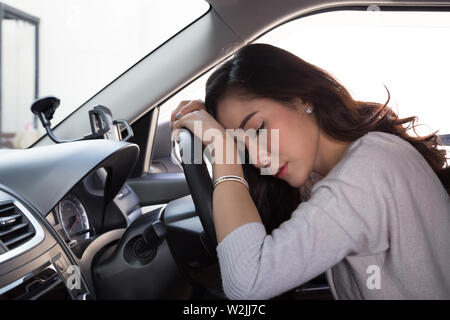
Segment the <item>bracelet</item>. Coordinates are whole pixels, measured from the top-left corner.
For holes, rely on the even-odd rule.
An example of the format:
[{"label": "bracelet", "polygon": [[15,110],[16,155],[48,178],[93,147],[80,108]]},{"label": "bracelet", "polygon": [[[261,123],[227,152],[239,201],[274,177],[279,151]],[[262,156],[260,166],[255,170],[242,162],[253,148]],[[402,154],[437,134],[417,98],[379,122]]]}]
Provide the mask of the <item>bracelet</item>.
[{"label": "bracelet", "polygon": [[225,181],[235,181],[240,183],[244,185],[249,189],[249,186],[246,180],[241,177],[232,175],[228,175],[220,177],[214,181],[213,188],[214,188],[219,184]]}]

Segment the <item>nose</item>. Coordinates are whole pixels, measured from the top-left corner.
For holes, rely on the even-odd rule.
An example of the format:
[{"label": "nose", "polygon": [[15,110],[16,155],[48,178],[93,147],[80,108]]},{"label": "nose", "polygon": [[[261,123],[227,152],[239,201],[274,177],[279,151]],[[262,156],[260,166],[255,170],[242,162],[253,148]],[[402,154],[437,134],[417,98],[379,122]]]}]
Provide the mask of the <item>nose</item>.
[{"label": "nose", "polygon": [[250,162],[252,164],[256,167],[261,169],[262,168],[266,168],[271,166],[271,154],[268,148],[267,143],[262,142],[257,139],[253,140],[249,138],[248,140],[239,140],[244,143],[245,143],[245,147],[248,153]]},{"label": "nose", "polygon": [[271,161],[270,154],[266,153],[262,153],[264,154],[259,154],[258,159],[257,157],[256,162],[254,165],[258,168],[265,168],[270,167]]}]

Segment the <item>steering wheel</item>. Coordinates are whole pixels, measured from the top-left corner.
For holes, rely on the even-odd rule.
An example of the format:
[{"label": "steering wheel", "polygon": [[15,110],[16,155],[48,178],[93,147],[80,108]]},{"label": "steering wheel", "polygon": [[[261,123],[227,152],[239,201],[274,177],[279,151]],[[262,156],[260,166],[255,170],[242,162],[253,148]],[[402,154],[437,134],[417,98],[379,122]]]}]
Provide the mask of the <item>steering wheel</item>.
[{"label": "steering wheel", "polygon": [[[207,250],[211,256],[216,257],[217,240],[215,230],[213,218],[213,208],[212,204],[213,190],[213,185],[203,157],[203,148],[202,141],[188,130],[181,127],[177,141],[180,150],[181,162],[189,189],[198,215],[204,230],[202,236],[202,240]],[[199,146],[196,151],[194,146]]]}]

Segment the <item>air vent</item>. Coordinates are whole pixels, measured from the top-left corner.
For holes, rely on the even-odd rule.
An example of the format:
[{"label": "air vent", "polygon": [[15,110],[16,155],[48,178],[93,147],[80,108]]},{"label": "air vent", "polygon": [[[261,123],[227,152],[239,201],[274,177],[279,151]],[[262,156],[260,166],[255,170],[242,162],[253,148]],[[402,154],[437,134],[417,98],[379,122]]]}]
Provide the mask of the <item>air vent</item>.
[{"label": "air vent", "polygon": [[32,239],[36,233],[35,229],[22,211],[12,202],[0,203],[0,254],[14,249]]}]

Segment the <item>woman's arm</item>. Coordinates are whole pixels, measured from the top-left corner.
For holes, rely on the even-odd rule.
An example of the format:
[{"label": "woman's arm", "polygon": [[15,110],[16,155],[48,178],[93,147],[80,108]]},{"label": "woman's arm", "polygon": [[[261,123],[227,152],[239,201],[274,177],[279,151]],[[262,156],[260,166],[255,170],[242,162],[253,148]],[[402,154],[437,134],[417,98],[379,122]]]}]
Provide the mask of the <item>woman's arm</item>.
[{"label": "woman's arm", "polygon": [[[197,134],[204,144],[212,147],[215,154],[214,159],[226,159],[225,150],[233,150],[234,155],[232,164],[224,164],[225,161],[216,162],[212,161],[214,180],[224,175],[236,175],[244,178],[242,166],[238,161],[238,156],[236,143],[232,134],[228,134],[224,128],[211,115],[206,112],[204,104],[201,100],[181,101],[178,107],[172,112],[171,119],[171,126],[174,131],[182,127],[189,129],[192,133]],[[234,182],[226,181],[216,186],[213,195],[213,211],[214,221],[217,239],[219,243],[231,232],[242,225],[253,222],[262,222],[259,214],[248,191],[245,186],[238,182]],[[196,125],[201,124],[201,130],[196,130]]]},{"label": "woman's arm", "polygon": [[[246,187],[238,182],[225,182],[216,186],[213,195],[213,213],[217,239],[219,243],[217,249],[223,286],[226,296],[231,299],[268,299],[287,291],[315,277],[338,262],[351,251],[357,249],[357,244],[345,231],[339,223],[317,207],[313,207],[305,203],[293,213],[292,218],[268,235],[255,205]],[[236,143],[231,139],[225,139],[216,146],[224,146],[219,150],[214,150],[215,156],[221,158],[217,151],[223,151],[223,159],[226,159],[225,150],[233,150],[233,164],[223,164],[213,163],[213,172],[214,180],[224,175],[237,175],[244,178],[242,167],[237,161],[238,157]],[[329,194],[322,194],[322,201],[332,200]],[[227,149],[225,143],[231,144]]]},{"label": "woman's arm", "polygon": [[[388,180],[390,173],[386,173],[385,165],[372,162],[372,166],[368,169],[366,157],[357,157],[342,166],[330,176],[314,185],[312,196],[308,201],[301,203],[289,219],[268,235],[263,224],[259,222],[246,223],[243,221],[228,229],[228,235],[223,236],[217,248],[224,291],[229,299],[268,299],[281,294],[310,280],[337,264],[349,254],[359,254],[368,255],[385,250],[389,247],[387,228],[385,227],[386,217],[391,210],[395,210],[395,205],[389,194]],[[223,198],[229,209],[221,208],[220,216],[215,211],[216,227],[220,227],[221,219],[226,219],[234,203],[233,198]],[[369,159],[374,157],[369,153]],[[233,194],[239,202],[239,197]],[[246,187],[241,187],[244,192]]]},{"label": "woman's arm", "polygon": [[[255,205],[246,187],[242,183],[231,181],[227,181],[217,185],[213,193],[213,214],[217,240],[219,244],[229,233],[243,225],[254,222],[262,223],[261,218]],[[224,136],[222,147],[223,159],[226,159],[226,143],[229,143],[228,150],[233,150],[233,164],[226,164],[212,163],[214,180],[225,175],[236,175],[244,178],[242,164],[238,163],[238,154],[236,144],[231,136],[227,140]],[[216,155],[219,150],[215,150]]]}]

